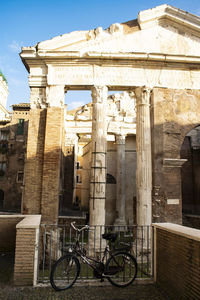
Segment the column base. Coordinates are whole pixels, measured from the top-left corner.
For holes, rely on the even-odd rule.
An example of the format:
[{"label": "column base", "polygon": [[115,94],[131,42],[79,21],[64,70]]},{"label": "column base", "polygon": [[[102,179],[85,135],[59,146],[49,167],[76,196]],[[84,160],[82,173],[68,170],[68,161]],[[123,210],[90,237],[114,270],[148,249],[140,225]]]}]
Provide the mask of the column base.
[{"label": "column base", "polygon": [[126,231],[127,229],[127,225],[125,220],[123,219],[117,218],[115,221],[114,226],[116,226],[115,230],[118,231]]}]

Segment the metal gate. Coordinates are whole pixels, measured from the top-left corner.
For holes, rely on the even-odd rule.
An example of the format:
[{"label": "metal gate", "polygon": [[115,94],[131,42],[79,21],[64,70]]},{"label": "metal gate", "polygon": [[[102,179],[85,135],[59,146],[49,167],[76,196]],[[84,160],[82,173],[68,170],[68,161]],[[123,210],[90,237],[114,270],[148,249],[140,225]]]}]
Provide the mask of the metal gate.
[{"label": "metal gate", "polygon": [[[138,271],[137,278],[143,279],[152,278],[153,274],[153,269],[152,240],[152,230],[151,226],[92,226],[89,231],[82,231],[81,236],[81,247],[87,249],[87,253],[89,253],[91,248],[96,249],[97,244],[101,246],[98,250],[98,255],[101,256],[105,247],[106,241],[102,239],[102,234],[108,232],[116,232],[118,237],[114,247],[119,248],[123,247],[123,245],[130,245],[131,250],[130,251],[136,259],[138,264]],[[69,226],[64,225],[60,226],[42,224],[40,230],[40,240],[38,266],[37,284],[44,284],[49,282],[50,273],[53,263],[68,251],[69,247],[73,245],[76,232]],[[82,282],[96,280],[94,276],[93,271],[89,266],[81,262],[81,271],[78,280]],[[92,246],[91,243],[91,231],[92,233]]]}]

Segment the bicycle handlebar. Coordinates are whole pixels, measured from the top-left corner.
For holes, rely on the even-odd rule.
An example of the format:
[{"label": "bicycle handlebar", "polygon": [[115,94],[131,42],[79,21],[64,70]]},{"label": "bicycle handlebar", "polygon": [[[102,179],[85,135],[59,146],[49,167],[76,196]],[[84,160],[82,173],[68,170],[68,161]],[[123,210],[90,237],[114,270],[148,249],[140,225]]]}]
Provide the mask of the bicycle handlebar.
[{"label": "bicycle handlebar", "polygon": [[71,227],[76,231],[80,233],[80,232],[84,230],[89,229],[89,227],[90,226],[86,225],[83,227],[79,229],[75,226],[76,222],[74,221],[75,222],[71,222]]}]

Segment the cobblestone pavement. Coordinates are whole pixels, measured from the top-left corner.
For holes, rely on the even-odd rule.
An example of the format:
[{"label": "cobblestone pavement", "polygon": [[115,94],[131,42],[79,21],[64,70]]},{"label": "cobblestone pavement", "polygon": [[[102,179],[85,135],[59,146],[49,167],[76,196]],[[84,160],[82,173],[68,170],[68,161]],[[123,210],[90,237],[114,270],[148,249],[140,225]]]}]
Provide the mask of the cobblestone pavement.
[{"label": "cobblestone pavement", "polygon": [[96,286],[81,286],[77,282],[72,288],[62,292],[56,292],[50,287],[39,287],[35,288],[31,287],[14,287],[12,278],[13,276],[13,269],[14,259],[12,254],[10,255],[0,254],[0,300],[64,300],[62,299],[70,300],[167,300],[159,290],[152,284],[143,284],[136,282],[132,285],[128,287],[124,288],[120,288],[114,287],[108,283],[105,285],[106,283]]},{"label": "cobblestone pavement", "polygon": [[167,300],[158,289],[152,284],[144,285],[138,284],[140,285],[133,285],[129,287],[124,288],[120,288],[109,286],[103,286],[99,287],[93,286],[89,286],[85,287],[75,286],[68,290],[60,292],[56,292],[50,287],[42,287],[38,288],[28,287],[15,287],[5,286],[0,288],[0,299],[3,300],[60,300],[64,299],[69,300]]}]

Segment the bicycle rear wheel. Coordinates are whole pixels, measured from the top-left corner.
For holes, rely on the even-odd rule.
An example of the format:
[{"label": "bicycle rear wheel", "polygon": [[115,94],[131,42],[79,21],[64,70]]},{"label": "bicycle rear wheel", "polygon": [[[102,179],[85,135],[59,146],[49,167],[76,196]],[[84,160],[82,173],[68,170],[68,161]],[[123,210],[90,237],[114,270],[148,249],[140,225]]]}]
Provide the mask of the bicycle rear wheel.
[{"label": "bicycle rear wheel", "polygon": [[111,284],[118,287],[125,287],[129,285],[133,282],[136,277],[137,273],[137,264],[136,260],[131,254],[124,252],[118,252],[111,256],[106,263],[105,268],[105,272],[104,272]]},{"label": "bicycle rear wheel", "polygon": [[80,272],[80,265],[79,261],[76,256],[75,256],[71,254],[67,254],[56,261],[52,268],[50,276],[50,282],[53,288],[57,291],[65,290],[71,287],[75,282]]}]

